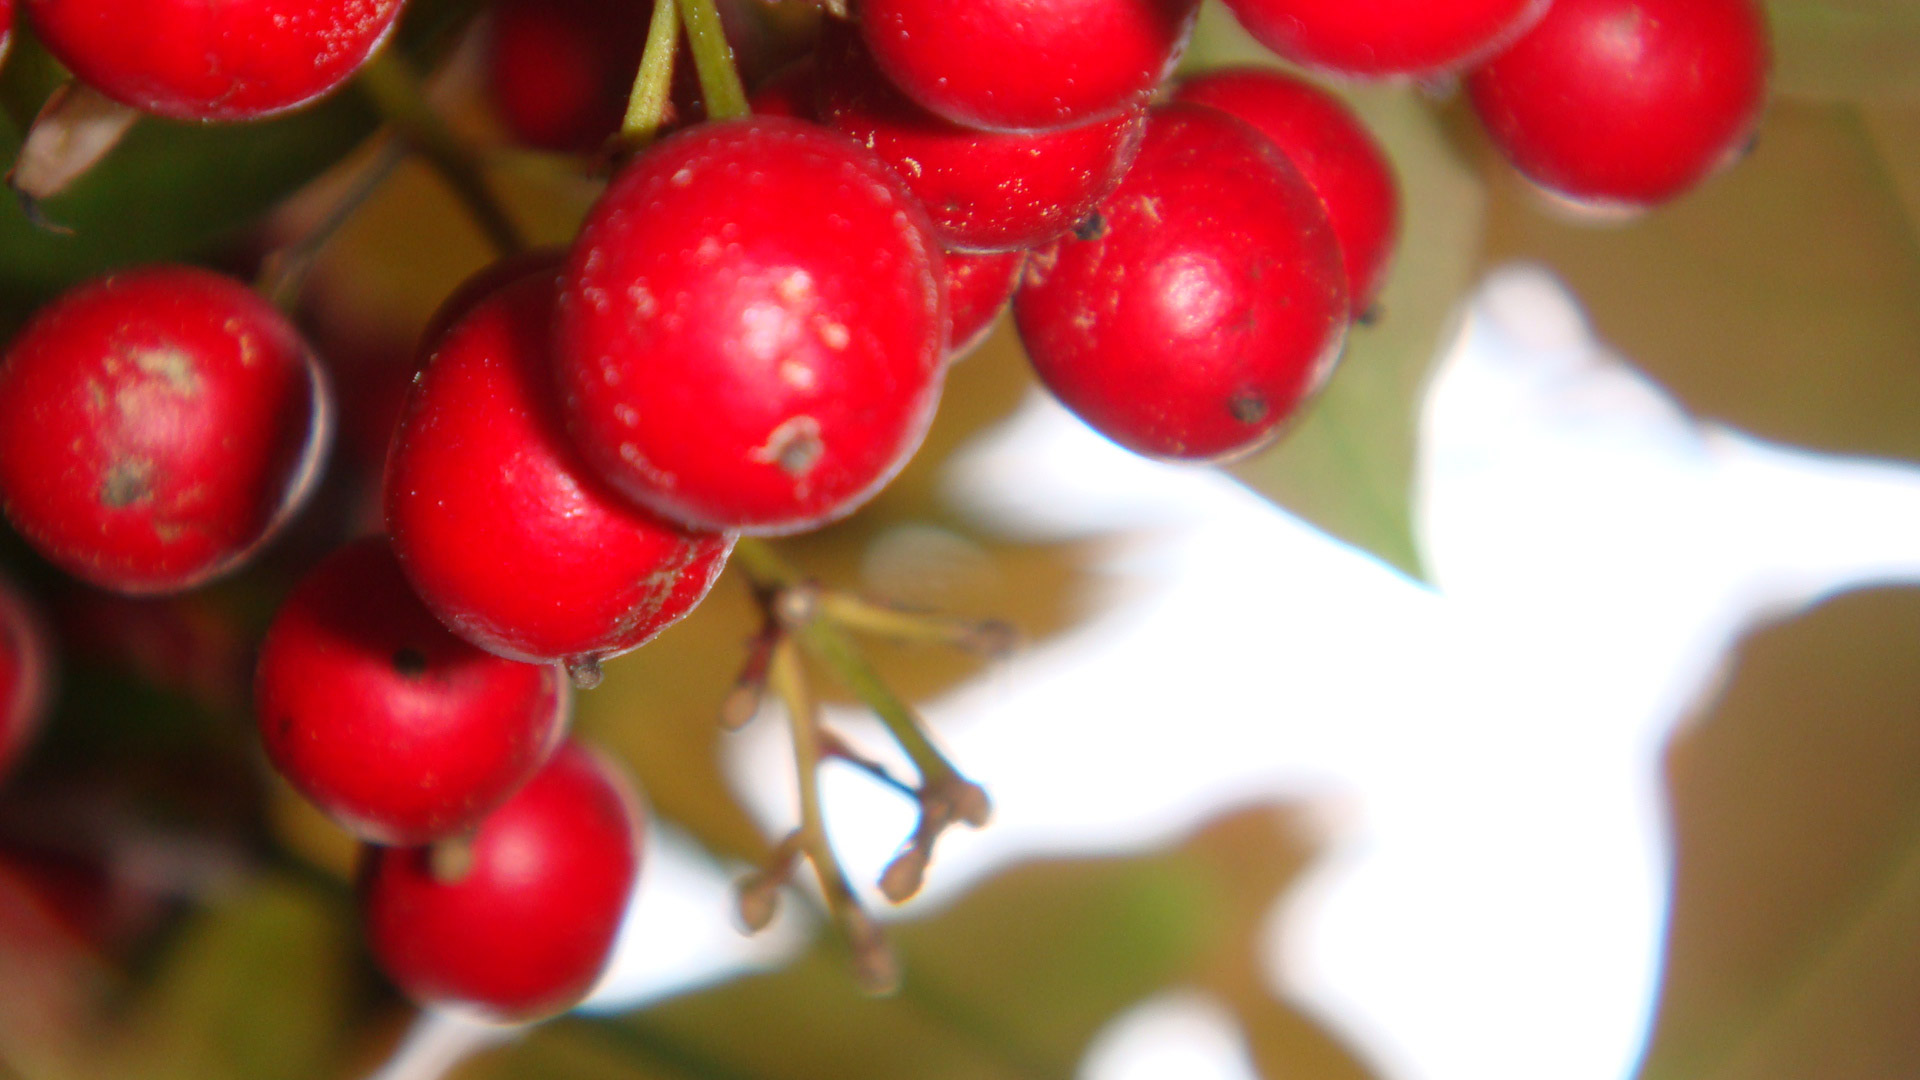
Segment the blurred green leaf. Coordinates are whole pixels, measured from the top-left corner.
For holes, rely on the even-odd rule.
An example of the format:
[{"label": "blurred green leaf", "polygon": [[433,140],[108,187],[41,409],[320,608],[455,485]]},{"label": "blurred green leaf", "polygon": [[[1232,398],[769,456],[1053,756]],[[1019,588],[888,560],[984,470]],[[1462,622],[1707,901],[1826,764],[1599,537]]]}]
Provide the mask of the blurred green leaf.
[{"label": "blurred green leaf", "polygon": [[1911,660],[1920,650],[1920,589],[1853,594],[1753,636],[1744,647],[1719,702],[1670,751],[1668,775],[1677,835],[1677,873],[1666,970],[1655,1037],[1642,1074],[1648,1080],[1873,1080],[1914,1075],[1920,1052],[1920,836],[1920,673]]},{"label": "blurred green leaf", "polygon": [[[1223,885],[1203,860],[1182,851],[1137,858],[1063,861],[1023,866],[989,882],[937,916],[889,928],[907,974],[901,994],[879,1001],[859,994],[837,941],[823,943],[783,970],[684,996],[625,1018],[573,1019],[547,1026],[516,1047],[477,1065],[472,1077],[550,1074],[553,1061],[581,1059],[583,1045],[634,1070],[619,1075],[700,1077],[709,1080],[787,1076],[937,1080],[941,1078],[1067,1078],[1096,1030],[1123,1008],[1186,976],[1222,933]],[[564,1075],[602,1075],[569,1069]]]},{"label": "blurred green leaf", "polygon": [[[1414,576],[1423,575],[1412,527],[1412,486],[1419,400],[1429,371],[1477,265],[1484,206],[1482,186],[1448,142],[1429,105],[1404,87],[1339,87],[1394,162],[1403,201],[1402,235],[1379,306],[1383,317],[1373,326],[1356,326],[1349,335],[1345,357],[1327,389],[1276,447],[1232,468],[1241,479],[1315,525]],[[1219,4],[1206,4],[1188,58],[1195,69],[1227,64],[1275,64],[1272,55],[1248,39]]]},{"label": "blurred green leaf", "polygon": [[1772,26],[1775,53],[1774,92],[1783,97],[1822,101],[1920,101],[1920,7],[1909,0],[1770,0],[1767,7]]},{"label": "blurred green leaf", "polygon": [[[348,91],[281,118],[246,124],[196,125],[144,117],[106,159],[68,192],[44,203],[45,215],[74,232],[69,237],[35,227],[12,197],[0,198],[0,292],[11,315],[71,282],[124,264],[180,258],[203,251],[213,240],[252,220],[343,155],[372,130],[377,119],[359,95]],[[25,121],[58,76],[58,69],[28,34],[18,34],[13,54],[0,74],[0,89],[15,119],[0,123],[0,158],[10,162],[18,150]]]},{"label": "blurred green leaf", "polygon": [[120,1080],[228,1080],[318,1080],[336,1073],[351,984],[354,930],[336,901],[283,878],[261,878],[248,883],[242,891],[200,911],[172,943],[150,987],[134,1005],[119,1063],[110,1073]]},{"label": "blurred green leaf", "polygon": [[1823,450],[1920,460],[1920,305],[1920,247],[1899,186],[1857,106],[1782,102],[1769,111],[1755,153],[1686,196],[1630,222],[1607,227],[1570,218],[1548,206],[1487,151],[1491,199],[1486,243],[1490,262],[1519,257],[1543,262],[1562,277],[1585,306],[1598,336],[1646,371],[1694,413],[1765,437]]}]

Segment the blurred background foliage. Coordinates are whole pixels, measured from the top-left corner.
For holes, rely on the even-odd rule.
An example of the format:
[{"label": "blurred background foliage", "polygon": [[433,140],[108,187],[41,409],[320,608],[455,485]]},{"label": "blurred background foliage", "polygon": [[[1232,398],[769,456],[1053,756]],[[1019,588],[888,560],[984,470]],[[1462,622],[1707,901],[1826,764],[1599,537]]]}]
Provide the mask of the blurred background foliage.
[{"label": "blurred background foliage", "polygon": [[[1409,509],[1415,415],[1427,366],[1465,289],[1491,263],[1517,257],[1546,262],[1582,297],[1598,330],[1700,416],[1806,447],[1920,461],[1920,5],[1901,0],[1775,0],[1776,98],[1752,157],[1671,208],[1611,227],[1567,221],[1512,178],[1447,91],[1344,88],[1393,156],[1407,201],[1406,237],[1376,325],[1354,330],[1343,370],[1290,438],[1235,473],[1294,512],[1417,577]],[[325,502],[263,567],[200,595],[165,601],[122,601],[59,582],[9,535],[0,534],[0,561],[39,589],[69,645],[65,700],[44,744],[0,800],[0,1076],[324,1080],[368,1072],[410,1014],[372,970],[352,929],[350,842],[265,777],[246,711],[251,642],[297,571],[370,516],[382,427],[344,437]],[[1920,590],[1892,590],[1846,597],[1756,635],[1669,755],[1680,859],[1667,974],[1647,1078],[1886,1078],[1920,1071]],[[1253,962],[1261,916],[1314,854],[1287,806],[1247,806],[1156,853],[1025,865],[897,932],[908,981],[894,1000],[859,998],[831,941],[792,964],[613,1019],[564,1019],[464,1067],[463,1077],[1065,1077],[1099,1027],[1130,1005],[1172,986],[1211,991],[1240,1019],[1263,1076],[1361,1079],[1365,1063],[1266,988]],[[65,284],[128,262],[183,258],[231,262],[297,234],[372,155],[373,110],[352,90],[286,119],[227,129],[142,120],[125,146],[46,212],[74,234],[45,233],[0,199],[0,336]],[[1032,639],[1057,633],[1100,609],[1105,584],[1086,569],[1100,539],[1043,546],[980,533],[935,497],[939,465],[960,442],[1008,413],[1030,384],[1017,345],[1004,331],[956,370],[928,448],[885,496],[850,522],[791,544],[792,557],[821,578],[920,605],[1010,619]],[[768,842],[726,789],[714,716],[756,617],[743,587],[729,578],[691,619],[611,669],[581,710],[580,729],[630,762],[658,812],[723,859],[757,859]],[[489,252],[431,174],[405,163],[326,251],[303,307],[350,400],[392,406],[428,313]],[[562,160],[497,149],[488,162],[510,210],[541,241],[563,244],[596,187]],[[463,131],[493,137],[454,45],[474,0],[415,0],[400,42],[421,64],[450,64],[443,102]],[[8,157],[59,72],[23,33],[0,75],[0,154]],[[918,698],[980,673],[975,662],[906,648],[877,650],[889,679]],[[1209,2],[1188,63],[1267,62]]]}]

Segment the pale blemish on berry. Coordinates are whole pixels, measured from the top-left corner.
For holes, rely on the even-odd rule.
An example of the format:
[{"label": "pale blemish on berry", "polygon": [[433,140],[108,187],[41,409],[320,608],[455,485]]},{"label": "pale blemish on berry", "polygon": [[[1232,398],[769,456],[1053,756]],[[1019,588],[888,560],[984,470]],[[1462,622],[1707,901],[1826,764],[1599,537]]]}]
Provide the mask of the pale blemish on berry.
[{"label": "pale blemish on berry", "polygon": [[774,464],[790,475],[799,478],[805,477],[818,463],[825,450],[818,421],[809,414],[791,417],[776,427],[763,445],[750,452],[750,459],[763,464]]},{"label": "pale blemish on berry", "polygon": [[172,392],[183,397],[197,397],[201,392],[202,380],[191,356],[182,351],[173,349],[153,349],[139,352],[133,356],[133,364],[144,374],[158,378]]},{"label": "pale blemish on berry", "polygon": [[102,485],[99,497],[101,504],[111,509],[122,509],[135,503],[152,500],[153,463],[145,457],[119,460],[109,469]]},{"label": "pale blemish on berry", "polygon": [[839,351],[847,348],[851,340],[851,334],[847,326],[839,322],[821,319],[817,321],[816,332],[822,343],[832,350]]}]

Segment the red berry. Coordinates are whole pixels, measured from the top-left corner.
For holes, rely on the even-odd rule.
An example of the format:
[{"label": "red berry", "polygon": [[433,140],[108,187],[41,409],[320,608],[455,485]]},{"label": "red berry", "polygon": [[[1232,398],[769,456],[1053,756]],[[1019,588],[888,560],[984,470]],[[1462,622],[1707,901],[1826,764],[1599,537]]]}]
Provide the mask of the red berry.
[{"label": "red berry", "polygon": [[449,628],[484,649],[519,660],[562,660],[589,682],[599,660],[636,648],[691,610],[708,591],[733,544],[728,535],[682,528],[633,505],[588,471],[564,436],[554,399],[551,347],[554,269],[533,270],[473,305],[441,338],[415,381],[388,464],[385,510],[396,553],[422,599]]},{"label": "red berry", "polygon": [[1210,106],[1242,119],[1273,141],[1322,199],[1341,248],[1354,316],[1363,315],[1376,299],[1394,248],[1398,227],[1399,203],[1392,165],[1358,118],[1338,99],[1317,87],[1272,69],[1242,68],[1211,71],[1180,86],[1174,100]]},{"label": "red berry", "polygon": [[979,128],[1036,130],[1078,124],[1110,117],[1143,103],[1176,63],[1197,11],[1197,0],[975,0],[957,5],[948,0],[865,0],[860,8],[860,31],[879,68],[914,101],[953,122]]},{"label": "red berry", "polygon": [[382,843],[421,844],[467,830],[532,776],[560,734],[567,715],[568,690],[557,667],[514,662],[482,651],[449,633],[414,596],[384,537],[349,544],[321,562],[289,596],[276,614],[263,643],[255,683],[255,708],[266,752],[281,775],[331,817],[360,837]]},{"label": "red berry", "polygon": [[1679,196],[1739,154],[1758,124],[1766,93],[1769,53],[1764,12],[1753,0],[1557,0],[1547,17],[1506,51],[1472,74],[1467,83],[1473,106],[1492,137],[1519,170],[1550,192],[1581,202],[1622,209],[1643,208]]},{"label": "red berry", "polygon": [[1343,342],[1349,308],[1339,249],[1319,198],[1272,144],[1247,124],[1211,108],[1177,104],[1156,109],[1134,169],[1102,207],[1097,227],[1032,255],[1014,305],[1019,331],[1040,377],[1064,404],[1109,438],[1139,453],[1166,458],[1209,460],[1245,453],[1267,441],[1328,374]]},{"label": "red berry", "polygon": [[53,675],[52,656],[46,631],[30,604],[9,582],[0,578],[0,778],[10,770],[36,732],[50,704]]},{"label": "red berry", "polygon": [[527,145],[564,152],[594,152],[619,129],[647,35],[647,6],[619,0],[502,0],[494,5],[487,54],[488,87],[497,112],[514,139]]},{"label": "red berry", "polygon": [[781,116],[809,120],[817,119],[813,101],[816,66],[813,54],[807,54],[788,63],[772,73],[754,89],[749,99],[751,113],[761,116]]},{"label": "red berry", "polygon": [[1145,122],[1145,107],[1130,107],[1113,117],[1071,127],[1031,133],[983,131],[954,124],[916,105],[882,76],[852,32],[827,32],[821,43],[820,114],[823,122],[868,147],[895,170],[927,210],[941,244],[951,249],[1009,252],[1054,240],[1090,213],[1116,185],[1137,151]]},{"label": "red berry", "polygon": [[380,965],[409,996],[421,1003],[470,1011],[494,1022],[531,1021],[562,1011],[582,1001],[604,968],[639,871],[642,810],[614,767],[574,744],[566,743],[520,792],[482,821],[464,860],[448,858],[447,848],[373,848],[366,850],[361,877],[362,912],[369,946]]},{"label": "red berry", "polygon": [[1541,16],[1551,0],[1225,0],[1248,34],[1282,57],[1310,67],[1350,76],[1437,75],[1463,68],[1499,49]]},{"label": "red berry", "polygon": [[13,0],[0,0],[0,62],[4,61],[11,43],[12,15]]},{"label": "red berry", "polygon": [[23,0],[37,33],[50,51],[77,76],[107,96],[144,111],[183,120],[237,121],[257,118],[305,104],[344,83],[385,39],[401,10],[402,0],[159,0]]},{"label": "red berry", "polygon": [[315,478],[331,428],[331,404],[319,367],[298,334],[274,309],[241,284],[205,270],[160,265],[80,285],[38,313],[16,339],[0,370],[0,506],[26,540],[69,573],[107,588],[133,593],[185,590],[237,566],[290,514]]},{"label": "red berry", "polygon": [[857,144],[815,125],[779,116],[703,125],[662,141],[626,166],[591,213],[566,264],[559,304],[557,369],[569,431],[591,465],[625,494],[665,516],[707,528],[767,534],[806,530],[850,513],[892,477],[918,446],[937,403],[946,333],[939,254],[922,211],[891,171]]},{"label": "red berry", "polygon": [[966,254],[948,253],[946,257],[946,287],[951,315],[949,358],[956,359],[977,347],[990,331],[993,321],[1011,298],[1025,259],[1025,252]]}]

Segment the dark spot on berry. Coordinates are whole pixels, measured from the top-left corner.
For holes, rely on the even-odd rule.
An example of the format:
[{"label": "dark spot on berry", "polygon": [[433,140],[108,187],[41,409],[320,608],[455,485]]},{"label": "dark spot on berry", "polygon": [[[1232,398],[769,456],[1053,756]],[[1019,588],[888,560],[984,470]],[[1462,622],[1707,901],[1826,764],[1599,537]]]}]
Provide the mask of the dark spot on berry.
[{"label": "dark spot on berry", "polygon": [[151,488],[152,463],[144,459],[116,462],[109,472],[102,486],[100,497],[102,504],[113,509],[119,509],[150,498],[152,493]]},{"label": "dark spot on berry", "polygon": [[1092,241],[1103,237],[1107,231],[1107,225],[1103,215],[1096,211],[1090,214],[1075,225],[1072,230],[1074,236],[1081,241]]},{"label": "dark spot on berry", "polygon": [[390,659],[395,672],[406,678],[417,678],[426,672],[428,665],[427,659],[418,649],[408,646],[397,650]]},{"label": "dark spot on berry", "polygon": [[1268,414],[1269,406],[1264,396],[1254,391],[1242,391],[1233,395],[1228,402],[1228,412],[1237,421],[1250,424],[1260,423]]}]

